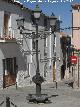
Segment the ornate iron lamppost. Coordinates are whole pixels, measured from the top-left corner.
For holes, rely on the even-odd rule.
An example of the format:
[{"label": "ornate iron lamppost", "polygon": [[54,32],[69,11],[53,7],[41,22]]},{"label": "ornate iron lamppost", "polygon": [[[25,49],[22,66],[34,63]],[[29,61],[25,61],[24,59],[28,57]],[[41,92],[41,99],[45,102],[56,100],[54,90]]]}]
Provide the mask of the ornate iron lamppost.
[{"label": "ornate iron lamppost", "polygon": [[37,75],[33,76],[32,80],[36,85],[36,94],[29,94],[29,99],[28,97],[29,101],[35,102],[33,101],[39,102],[43,102],[48,101],[48,98],[46,94],[41,94],[41,83],[44,82],[44,79],[41,75],[40,77],[39,66],[38,53],[38,37],[39,39],[38,34],[38,23],[40,16],[41,11],[38,6],[37,4],[36,7],[33,12],[34,12],[34,16],[36,23],[36,42],[35,40],[36,44],[36,63],[37,65],[36,74]]},{"label": "ornate iron lamppost", "polygon": [[54,29],[56,24],[57,18],[54,14],[53,12],[49,18],[50,20],[50,24],[52,33],[54,33],[55,29]]},{"label": "ornate iron lamppost", "polygon": [[[41,94],[41,85],[43,81],[44,83],[44,79],[41,75],[40,77],[39,66],[38,52],[38,37],[39,39],[38,32],[38,22],[40,17],[41,11],[42,10],[40,10],[38,5],[36,5],[36,7],[33,12],[34,12],[34,17],[36,24],[36,34],[35,38],[36,48],[36,61],[37,67],[35,76],[33,76],[32,80],[36,85],[36,93],[34,94],[29,94],[27,97],[27,99],[31,102],[39,102],[37,103],[48,101],[48,97],[47,94]],[[20,18],[22,19],[15,20],[17,21],[18,28],[20,29],[20,33],[23,34],[24,29],[25,31],[24,26],[24,19]]]},{"label": "ornate iron lamppost", "polygon": [[[53,35],[53,40],[54,44],[53,42],[54,45],[56,39],[56,35],[54,34],[55,30],[56,25],[55,27],[56,23],[56,21],[57,19],[54,14],[53,12],[50,17],[50,29],[51,33],[50,36],[51,38]],[[57,58],[56,57],[54,50],[55,49],[54,46],[53,44],[53,67],[54,67],[53,72],[53,82],[55,79],[55,63]],[[57,89],[57,84],[56,87]],[[51,34],[52,34],[52,35],[51,36]],[[56,81],[56,83],[57,83],[57,82]]]},{"label": "ornate iron lamppost", "polygon": [[[41,10],[40,10],[38,5],[36,5],[36,7],[33,12],[34,13],[34,17],[36,24],[35,23],[36,27],[35,25],[36,29],[36,35],[34,39],[35,39],[36,47],[36,61],[37,67],[35,76],[33,76],[32,80],[36,85],[36,93],[34,94],[28,94],[27,99],[31,102],[35,102],[39,103],[42,102],[40,103],[48,101],[48,97],[49,98],[47,94],[41,94],[41,85],[43,81],[44,83],[44,78],[41,76],[40,75],[39,65],[38,52],[38,37],[39,39],[38,30],[38,24],[41,12]],[[24,19],[20,18],[22,19],[15,20],[17,21],[18,28],[20,29],[20,33],[23,34],[24,34],[23,31],[25,30],[24,25]],[[54,16],[52,16],[53,14],[51,15],[50,19],[50,23],[52,28],[54,26],[56,21],[56,17]]]}]

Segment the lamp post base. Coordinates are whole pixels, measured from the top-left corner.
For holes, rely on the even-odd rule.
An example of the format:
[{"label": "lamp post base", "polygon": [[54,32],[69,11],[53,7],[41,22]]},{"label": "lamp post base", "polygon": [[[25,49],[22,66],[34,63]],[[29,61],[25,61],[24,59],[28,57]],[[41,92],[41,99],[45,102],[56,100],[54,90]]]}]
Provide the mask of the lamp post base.
[{"label": "lamp post base", "polygon": [[37,75],[33,76],[32,80],[36,85],[36,94],[28,94],[27,98],[26,96],[27,100],[29,100],[29,102],[40,103],[44,103],[50,100],[48,100],[49,96],[48,98],[47,94],[41,94],[41,85],[43,81],[44,83],[44,79],[41,75],[40,77],[40,74],[35,74]]},{"label": "lamp post base", "polygon": [[30,101],[28,102],[39,103],[45,103],[50,100],[48,100],[48,95],[46,94],[42,94],[38,96],[39,95],[33,94],[27,94],[29,95],[25,98],[28,100]]}]

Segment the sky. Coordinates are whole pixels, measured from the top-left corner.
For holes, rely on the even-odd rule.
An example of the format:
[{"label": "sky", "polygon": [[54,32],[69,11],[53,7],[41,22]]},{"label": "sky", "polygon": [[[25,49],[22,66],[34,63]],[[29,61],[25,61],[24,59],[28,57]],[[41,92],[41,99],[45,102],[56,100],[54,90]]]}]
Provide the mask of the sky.
[{"label": "sky", "polygon": [[[58,17],[60,16],[60,20],[62,21],[61,26],[61,28],[71,27],[72,26],[71,11],[72,10],[71,5],[75,3],[80,3],[80,0],[15,0],[21,2],[24,6],[30,9],[34,9],[36,5],[37,4],[38,4],[43,13],[44,13],[49,16],[50,16],[52,12]],[[71,30],[66,30],[63,32],[66,32],[70,34],[71,34]]]}]

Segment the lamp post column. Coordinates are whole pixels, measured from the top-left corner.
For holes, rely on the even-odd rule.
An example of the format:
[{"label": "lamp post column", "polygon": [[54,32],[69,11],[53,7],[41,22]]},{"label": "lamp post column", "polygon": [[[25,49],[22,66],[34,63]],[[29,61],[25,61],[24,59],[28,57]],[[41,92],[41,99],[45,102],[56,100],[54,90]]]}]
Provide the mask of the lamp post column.
[{"label": "lamp post column", "polygon": [[[41,103],[48,101],[48,97],[47,94],[41,94],[41,85],[43,81],[44,83],[44,79],[43,76],[40,76],[39,68],[39,64],[38,53],[38,37],[39,39],[38,32],[38,23],[40,16],[41,10],[40,10],[38,5],[36,5],[36,7],[33,12],[34,12],[34,17],[36,21],[36,27],[35,25],[36,30],[36,34],[34,40],[35,38],[36,50],[36,66],[37,66],[36,70],[36,74],[32,77],[32,81],[36,84],[36,93],[34,94],[28,94],[27,99],[28,100],[30,101],[28,102],[37,102],[38,103],[43,102]],[[23,31],[24,29],[25,31],[24,26],[24,20],[23,19],[19,19],[18,21],[17,19],[18,28],[19,28],[22,35]]]},{"label": "lamp post column", "polygon": [[[36,20],[36,40],[37,38],[36,43],[36,63],[37,63],[36,76],[39,77],[40,76],[39,67],[38,52],[38,38],[37,40],[38,36],[38,22]],[[41,84],[40,83],[36,83],[36,95],[40,95],[41,93]]]}]

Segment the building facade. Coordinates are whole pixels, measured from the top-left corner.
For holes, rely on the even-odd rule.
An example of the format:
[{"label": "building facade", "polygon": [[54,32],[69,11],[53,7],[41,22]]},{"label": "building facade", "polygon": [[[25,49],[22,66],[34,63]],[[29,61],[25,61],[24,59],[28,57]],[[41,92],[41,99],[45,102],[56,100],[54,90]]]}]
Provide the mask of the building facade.
[{"label": "building facade", "polygon": [[80,76],[79,78],[80,72],[80,67],[79,69],[80,63],[79,55],[80,47],[80,4],[73,4],[72,7],[72,43],[74,51],[73,54],[74,55],[77,57],[77,64],[73,65],[72,69],[73,73],[73,75],[75,82],[75,86],[78,86],[79,88],[80,82]]},{"label": "building facade", "polygon": [[[28,85],[33,84],[32,79],[36,72],[36,65],[35,44],[35,40],[31,37],[34,36],[36,32],[34,19],[32,15],[32,10],[29,9],[24,7],[22,4],[15,2],[11,0],[1,0],[0,3],[0,88],[4,88],[11,85],[15,84],[17,81],[17,85],[22,87]],[[53,61],[52,57],[53,57],[54,36],[59,34],[56,33],[55,35],[51,33],[50,24],[48,16],[47,16],[42,13],[39,22],[39,33],[40,37],[38,41],[39,41],[39,54],[38,52],[39,58],[39,64],[40,74],[45,78],[45,82],[53,82]],[[25,20],[24,26],[26,29],[24,32],[24,34],[20,34],[20,30],[18,28],[16,20],[23,17]],[[61,66],[59,63],[57,66]],[[60,72],[60,70],[56,70],[59,72]],[[59,54],[58,57],[60,58]],[[44,30],[47,29],[47,31]],[[56,41],[58,41],[57,38]],[[59,49],[58,51],[60,52]],[[45,35],[47,36],[44,36]],[[60,64],[60,61],[59,62]],[[60,76],[60,73],[59,74]]]},{"label": "building facade", "polygon": [[80,41],[80,35],[79,37],[80,33],[79,34],[80,30],[79,28],[80,26],[80,4],[75,4],[73,5],[72,6],[72,28],[73,26],[72,31],[72,43],[74,46],[74,48],[79,49],[80,49],[80,44],[79,39]]}]

